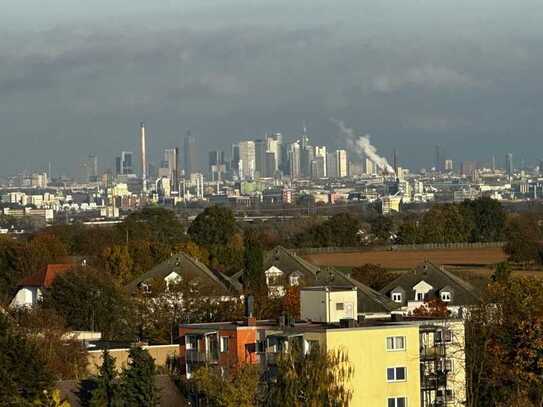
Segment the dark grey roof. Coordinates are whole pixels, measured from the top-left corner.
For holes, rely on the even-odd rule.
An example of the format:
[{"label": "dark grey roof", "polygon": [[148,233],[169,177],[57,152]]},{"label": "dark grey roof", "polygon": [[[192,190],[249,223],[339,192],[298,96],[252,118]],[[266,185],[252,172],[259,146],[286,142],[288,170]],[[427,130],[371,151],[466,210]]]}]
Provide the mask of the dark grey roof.
[{"label": "dark grey roof", "polygon": [[[279,269],[284,273],[286,278],[293,273],[297,273],[297,275],[301,275],[304,285],[314,285],[318,274],[320,270],[318,267],[308,262],[297,255],[293,252],[281,246],[277,246],[265,254],[263,261],[264,270],[267,270],[273,266],[277,267]],[[241,278],[243,274],[243,270],[241,270],[230,277],[239,290],[242,286]]]},{"label": "dark grey roof", "polygon": [[400,307],[388,297],[339,271],[333,268],[328,268],[321,271],[318,276],[318,280],[320,284],[332,285],[342,285],[353,286],[357,288],[358,298],[357,304],[358,308],[358,313],[388,313]]},{"label": "dark grey roof", "polygon": [[413,270],[403,273],[396,279],[390,283],[379,292],[389,297],[391,291],[398,287],[403,288],[407,296],[406,300],[415,300],[415,294],[413,287],[423,280],[434,288],[430,293],[430,297],[437,297],[443,288],[448,287],[453,291],[452,300],[449,305],[468,305],[478,303],[479,297],[473,286],[447,270],[443,267],[439,267],[429,262],[425,262],[417,267]]},{"label": "dark grey roof", "polygon": [[173,272],[175,272],[181,276],[199,279],[202,284],[206,285],[217,294],[224,295],[235,293],[238,291],[236,285],[231,281],[229,277],[221,273],[210,270],[208,267],[196,259],[183,252],[179,252],[129,283],[126,287],[129,292],[133,291],[143,282],[156,278],[164,278]]}]

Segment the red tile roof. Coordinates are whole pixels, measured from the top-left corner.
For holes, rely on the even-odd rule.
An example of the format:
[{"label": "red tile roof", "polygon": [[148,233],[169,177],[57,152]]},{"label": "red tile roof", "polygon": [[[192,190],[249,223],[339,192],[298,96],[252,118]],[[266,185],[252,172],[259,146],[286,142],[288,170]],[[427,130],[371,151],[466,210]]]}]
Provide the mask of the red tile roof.
[{"label": "red tile roof", "polygon": [[50,287],[58,275],[65,272],[70,270],[74,267],[73,264],[49,264],[45,269],[30,275],[24,279],[19,283],[19,286],[24,286],[48,288]]}]

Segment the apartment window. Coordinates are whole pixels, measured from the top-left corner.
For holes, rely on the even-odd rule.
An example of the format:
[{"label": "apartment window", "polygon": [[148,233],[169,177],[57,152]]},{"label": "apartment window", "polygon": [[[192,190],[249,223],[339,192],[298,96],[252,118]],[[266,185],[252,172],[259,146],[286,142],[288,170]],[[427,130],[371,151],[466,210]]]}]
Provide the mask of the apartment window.
[{"label": "apartment window", "polygon": [[441,295],[441,300],[444,302],[450,302],[451,300],[451,293],[449,292],[442,292]]},{"label": "apartment window", "polygon": [[407,398],[405,397],[389,397],[388,400],[387,407],[407,407]]},{"label": "apartment window", "polygon": [[392,299],[394,302],[401,303],[402,301],[402,294],[400,293],[392,293]]},{"label": "apartment window", "polygon": [[403,336],[395,336],[391,337],[387,337],[387,350],[390,351],[396,351],[405,350],[405,337]]},{"label": "apartment window", "polygon": [[439,362],[440,370],[450,372],[454,371],[453,370],[453,361],[450,359],[441,359]]},{"label": "apartment window", "polygon": [[220,339],[220,351],[223,352],[228,352],[228,346],[229,338],[226,336],[222,336]]},{"label": "apartment window", "polygon": [[187,350],[190,349],[198,350],[198,337],[193,335],[187,335],[186,337],[185,344]]},{"label": "apartment window", "polygon": [[387,368],[387,381],[391,382],[398,381],[405,381],[406,379],[406,368],[404,367],[393,367],[391,368]]},{"label": "apartment window", "polygon": [[344,303],[336,303],[336,311],[343,311],[344,309]]},{"label": "apartment window", "polygon": [[441,343],[445,342],[449,343],[452,342],[452,334],[451,330],[445,328],[440,330],[436,331],[435,338],[435,342],[437,343]]}]

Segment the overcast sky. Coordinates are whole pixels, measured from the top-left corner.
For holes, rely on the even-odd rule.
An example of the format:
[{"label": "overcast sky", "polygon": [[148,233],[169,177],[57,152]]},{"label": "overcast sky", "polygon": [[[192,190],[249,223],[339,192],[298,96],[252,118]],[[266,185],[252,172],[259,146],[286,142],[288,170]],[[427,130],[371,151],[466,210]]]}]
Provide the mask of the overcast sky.
[{"label": "overcast sky", "polygon": [[370,133],[377,149],[390,158],[393,147],[399,150],[401,164],[416,169],[432,165],[434,145],[442,145],[450,158],[489,160],[494,153],[501,164],[505,152],[513,151],[516,161],[534,163],[543,156],[543,81],[543,2],[539,0],[335,0],[16,0],[0,0],[0,175],[24,168],[45,168],[50,160],[57,171],[76,171],[79,161],[90,153],[99,155],[101,169],[111,168],[115,154],[122,149],[137,151],[137,132],[140,120],[147,124],[152,162],[158,162],[160,149],[181,143],[187,128],[198,138],[202,165],[208,149],[226,149],[236,140],[261,137],[266,131],[278,131],[293,139],[300,134],[304,120],[314,144],[327,144],[333,148],[346,145],[330,118],[340,119],[361,133]]}]

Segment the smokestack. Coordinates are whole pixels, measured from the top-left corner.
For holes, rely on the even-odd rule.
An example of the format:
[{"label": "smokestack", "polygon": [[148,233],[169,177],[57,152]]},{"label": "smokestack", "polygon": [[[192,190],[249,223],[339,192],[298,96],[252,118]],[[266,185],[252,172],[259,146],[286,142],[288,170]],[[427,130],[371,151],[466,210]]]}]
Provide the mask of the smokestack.
[{"label": "smokestack", "polygon": [[397,178],[398,176],[398,153],[397,149],[394,149],[393,152],[393,164],[394,172]]},{"label": "smokestack", "polygon": [[147,192],[147,171],[146,148],[146,144],[145,127],[143,121],[140,124],[140,135],[141,157],[142,179],[142,190],[144,193]]}]

